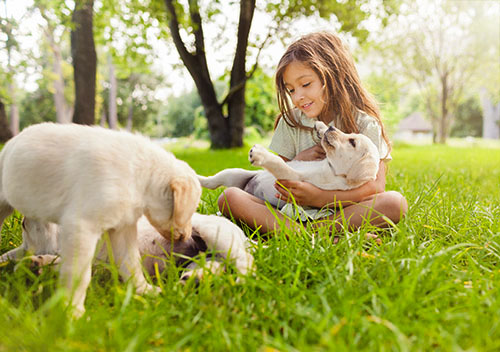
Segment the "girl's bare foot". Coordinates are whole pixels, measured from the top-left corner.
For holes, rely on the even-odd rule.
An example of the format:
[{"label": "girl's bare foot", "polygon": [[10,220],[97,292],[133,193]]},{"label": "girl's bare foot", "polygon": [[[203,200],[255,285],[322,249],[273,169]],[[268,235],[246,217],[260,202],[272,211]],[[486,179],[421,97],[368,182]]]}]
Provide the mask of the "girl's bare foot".
[{"label": "girl's bare foot", "polygon": [[367,240],[371,240],[375,241],[378,245],[380,245],[382,244],[382,240],[378,237],[378,235],[370,233],[366,233],[366,238]]}]

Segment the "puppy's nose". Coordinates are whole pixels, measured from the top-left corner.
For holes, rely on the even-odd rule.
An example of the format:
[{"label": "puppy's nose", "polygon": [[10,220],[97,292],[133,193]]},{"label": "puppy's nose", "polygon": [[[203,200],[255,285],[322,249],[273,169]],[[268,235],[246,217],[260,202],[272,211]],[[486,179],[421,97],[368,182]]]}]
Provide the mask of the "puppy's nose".
[{"label": "puppy's nose", "polygon": [[330,132],[334,131],[337,129],[335,127],[331,126],[330,126],[327,131]]}]

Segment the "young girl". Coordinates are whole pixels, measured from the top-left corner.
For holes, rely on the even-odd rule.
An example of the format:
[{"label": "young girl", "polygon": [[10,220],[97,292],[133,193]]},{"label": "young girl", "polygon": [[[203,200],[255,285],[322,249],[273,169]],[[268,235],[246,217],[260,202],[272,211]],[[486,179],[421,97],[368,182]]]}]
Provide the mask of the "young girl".
[{"label": "young girl", "polygon": [[407,202],[400,193],[393,191],[385,191],[385,181],[386,163],[391,160],[389,143],[376,102],[362,86],[351,55],[336,35],[326,32],[320,32],[307,35],[290,45],[278,64],[276,75],[277,94],[279,107],[281,113],[275,124],[275,132],[269,148],[286,161],[294,160],[319,160],[325,158],[324,151],[313,135],[312,130],[316,118],[347,133],[361,133],[369,137],[379,149],[381,162],[376,180],[367,183],[358,188],[345,191],[322,190],[307,182],[284,180],[280,180],[275,186],[277,192],[276,197],[289,202],[293,200],[301,209],[298,215],[294,213],[295,205],[285,206],[282,210],[287,216],[278,211],[271,212],[262,200],[238,188],[227,188],[218,200],[219,209],[227,217],[233,217],[264,233],[277,229],[284,222],[290,227],[297,223],[288,217],[292,214],[297,220],[316,219],[320,218],[326,220],[317,223],[333,226],[338,230],[343,226],[344,218],[351,229],[357,229],[364,221],[379,227],[389,226],[386,217],[396,224],[407,211]]}]

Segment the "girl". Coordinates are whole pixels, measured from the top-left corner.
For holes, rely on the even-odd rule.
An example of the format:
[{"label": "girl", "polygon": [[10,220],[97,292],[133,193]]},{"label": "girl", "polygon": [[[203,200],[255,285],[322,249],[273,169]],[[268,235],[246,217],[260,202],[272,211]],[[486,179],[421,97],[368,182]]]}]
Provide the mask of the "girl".
[{"label": "girl", "polygon": [[319,160],[325,157],[323,150],[311,132],[316,118],[347,133],[362,133],[369,137],[379,149],[381,162],[376,180],[367,183],[356,189],[345,191],[322,190],[307,182],[280,180],[275,186],[277,192],[276,197],[289,202],[293,199],[296,204],[300,206],[298,215],[293,211],[298,208],[291,204],[283,208],[281,212],[271,212],[263,201],[238,188],[227,188],[219,198],[218,203],[219,208],[224,215],[242,221],[263,233],[275,230],[284,222],[290,227],[297,223],[282,214],[291,215],[297,220],[320,219],[327,220],[316,223],[335,227],[339,231],[344,223],[343,216],[351,229],[357,229],[364,221],[379,227],[387,226],[387,218],[396,224],[407,211],[407,202],[400,193],[393,191],[385,191],[385,179],[386,163],[391,160],[390,151],[390,144],[383,126],[376,102],[363,87],[360,80],[351,55],[336,35],[326,32],[308,34],[290,45],[278,64],[276,75],[277,96],[280,113],[275,124],[275,132],[269,148],[286,161],[294,160]]}]

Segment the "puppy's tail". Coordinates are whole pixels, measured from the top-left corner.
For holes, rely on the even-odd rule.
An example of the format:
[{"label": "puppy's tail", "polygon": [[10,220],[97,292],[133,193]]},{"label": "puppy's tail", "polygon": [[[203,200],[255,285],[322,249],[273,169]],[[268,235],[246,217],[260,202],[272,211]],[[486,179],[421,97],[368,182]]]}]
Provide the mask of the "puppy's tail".
[{"label": "puppy's tail", "polygon": [[238,168],[233,168],[229,169],[226,169],[212,176],[207,177],[198,175],[198,178],[202,186],[209,189],[215,189],[221,186],[231,187],[235,187],[243,189],[250,179],[256,175],[260,171],[255,171]]}]

